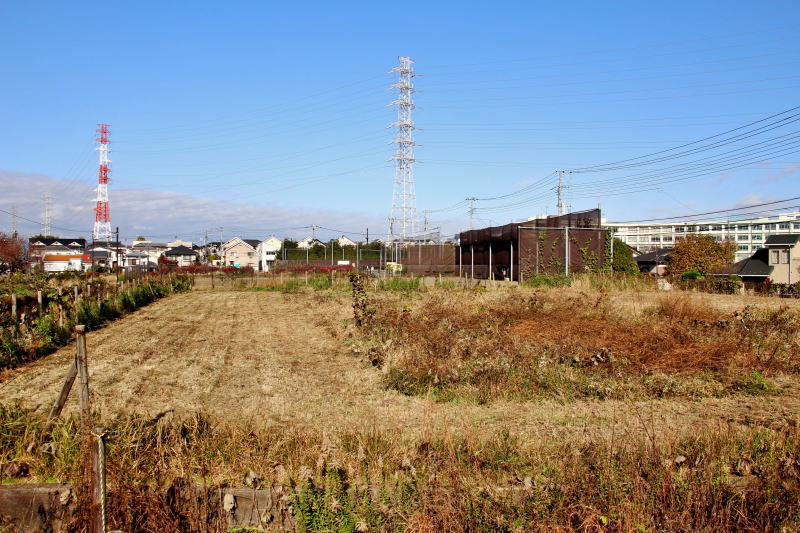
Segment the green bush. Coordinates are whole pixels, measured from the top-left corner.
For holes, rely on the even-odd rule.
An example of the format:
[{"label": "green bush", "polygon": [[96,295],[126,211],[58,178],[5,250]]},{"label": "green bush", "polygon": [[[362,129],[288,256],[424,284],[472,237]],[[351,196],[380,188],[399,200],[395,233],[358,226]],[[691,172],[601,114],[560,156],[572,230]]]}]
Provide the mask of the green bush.
[{"label": "green bush", "polygon": [[681,274],[680,279],[682,281],[692,281],[701,280],[705,279],[704,275],[700,271],[696,270],[691,270]]},{"label": "green bush", "polygon": [[548,274],[543,274],[539,275],[535,275],[525,278],[522,286],[535,288],[538,287],[565,287],[571,285],[574,277],[561,274],[550,275]]},{"label": "green bush", "polygon": [[315,276],[308,279],[308,285],[317,290],[324,290],[332,288],[332,282],[330,276]]},{"label": "green bush", "polygon": [[386,280],[379,280],[377,288],[380,290],[407,292],[418,291],[421,287],[421,278],[417,277],[410,278],[408,277],[397,276],[395,277],[391,277]]},{"label": "green bush", "polygon": [[722,278],[716,278],[712,280],[712,291],[716,293],[729,294],[735,294],[741,291],[742,283],[742,279],[737,276],[729,276]]}]

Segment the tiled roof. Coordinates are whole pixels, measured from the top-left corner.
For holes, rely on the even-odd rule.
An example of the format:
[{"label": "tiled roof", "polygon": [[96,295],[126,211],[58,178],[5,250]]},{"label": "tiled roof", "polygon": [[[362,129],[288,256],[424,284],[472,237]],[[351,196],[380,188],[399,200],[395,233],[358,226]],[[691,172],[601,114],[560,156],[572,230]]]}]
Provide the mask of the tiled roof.
[{"label": "tiled roof", "polygon": [[767,246],[772,245],[793,245],[800,240],[800,234],[774,234],[768,236],[765,243]]},{"label": "tiled roof", "polygon": [[644,253],[634,258],[638,263],[654,263],[665,262],[668,254],[672,251],[671,247],[654,250],[653,252]]},{"label": "tiled roof", "polygon": [[84,258],[82,254],[48,254],[43,257],[43,262],[68,262],[69,260],[80,259]]}]

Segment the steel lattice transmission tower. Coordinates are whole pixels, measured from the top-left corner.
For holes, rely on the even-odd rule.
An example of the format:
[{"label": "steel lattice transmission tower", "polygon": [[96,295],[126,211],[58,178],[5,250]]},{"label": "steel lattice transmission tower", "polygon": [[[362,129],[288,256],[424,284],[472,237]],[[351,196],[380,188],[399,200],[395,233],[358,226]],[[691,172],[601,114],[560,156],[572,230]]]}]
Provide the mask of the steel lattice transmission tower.
[{"label": "steel lattice transmission tower", "polygon": [[109,165],[111,162],[108,158],[108,144],[109,124],[98,124],[99,129],[95,130],[100,134],[97,140],[100,144],[96,149],[99,153],[99,160],[98,181],[95,212],[95,220],[93,228],[93,240],[111,242],[111,231],[108,196],[108,185],[110,178],[110,170]]},{"label": "steel lattice transmission tower", "polygon": [[43,217],[42,232],[45,237],[52,236],[52,197],[50,193],[45,193],[43,196]]},{"label": "steel lattice transmission tower", "polygon": [[391,125],[396,131],[396,136],[392,142],[396,145],[396,151],[393,157],[395,164],[395,173],[393,189],[392,206],[389,222],[387,241],[392,242],[406,242],[412,239],[417,232],[416,207],[414,184],[413,167],[414,160],[413,151],[414,142],[413,137],[414,124],[412,114],[414,108],[413,97],[414,90],[413,79],[415,75],[412,67],[413,62],[410,58],[401,56],[397,67],[393,68],[391,72],[398,72],[398,81],[390,88],[398,90],[397,98],[391,104],[397,108],[397,120]]}]

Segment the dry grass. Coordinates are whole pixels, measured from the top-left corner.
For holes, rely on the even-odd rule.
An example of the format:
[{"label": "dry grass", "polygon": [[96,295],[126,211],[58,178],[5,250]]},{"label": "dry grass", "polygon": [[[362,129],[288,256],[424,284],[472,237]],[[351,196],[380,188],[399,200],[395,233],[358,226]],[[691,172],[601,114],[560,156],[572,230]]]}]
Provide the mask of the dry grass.
[{"label": "dry grass", "polygon": [[[691,294],[670,295],[579,290],[444,290],[370,293],[377,310],[375,329],[365,336],[351,325],[352,303],[346,292],[300,288],[297,292],[206,290],[169,297],[88,336],[91,383],[98,418],[112,429],[109,452],[114,527],[129,531],[215,531],[214,525],[185,522],[162,491],[178,480],[236,485],[251,468],[268,484],[289,488],[301,523],[309,530],[351,531],[359,521],[373,531],[780,531],[800,528],[797,414],[800,410],[796,365],[796,313],[763,307],[749,309]],[[25,407],[0,409],[0,463],[13,459],[30,462],[33,480],[80,480],[80,447],[70,418],[56,425],[51,452],[40,449],[42,417],[56,393],[73,353],[71,347],[0,377],[0,403]],[[698,358],[689,371],[675,367],[676,348],[719,341],[723,334],[740,334],[749,347],[730,364],[719,356]],[[623,354],[641,334],[657,339],[666,331],[651,327],[661,321],[683,331],[666,359],[656,352]],[[583,323],[629,328],[623,337],[575,329]],[[616,346],[615,362],[591,361],[597,347]],[[385,385],[400,377],[414,386],[409,396]],[[520,326],[536,318],[549,325],[537,331]],[[383,368],[356,362],[352,349]]]},{"label": "dry grass", "polygon": [[765,376],[796,375],[800,370],[800,313],[786,309],[743,307],[733,313],[702,304],[688,293],[653,294],[650,305],[636,311],[619,305],[605,292],[550,290],[535,291],[515,289],[489,292],[434,292],[421,295],[419,300],[380,304],[372,328],[355,350],[368,353],[373,363],[384,367],[389,386],[408,394],[430,394],[444,400],[465,399],[484,402],[499,398],[520,399],[555,397],[643,398],[673,396],[718,396],[740,392],[759,394],[774,392]]},{"label": "dry grass", "polygon": [[[187,482],[237,484],[250,469],[259,474],[263,486],[286,487],[299,525],[306,530],[353,531],[357,522],[367,526],[369,531],[713,531],[787,531],[800,525],[800,439],[796,426],[776,430],[728,427],[655,439],[647,432],[639,438],[622,437],[590,443],[524,441],[505,431],[486,438],[455,434],[433,425],[413,440],[382,430],[324,432],[302,427],[225,421],[199,414],[180,420],[164,421],[127,417],[114,422],[109,440],[110,525],[128,531],[206,531],[214,525],[181,514],[162,489]],[[42,419],[23,410],[0,408],[3,432],[0,436],[0,462],[12,458],[29,462],[35,478],[81,479],[81,450],[74,432],[74,419],[61,422],[55,429],[51,454],[40,451]]]}]

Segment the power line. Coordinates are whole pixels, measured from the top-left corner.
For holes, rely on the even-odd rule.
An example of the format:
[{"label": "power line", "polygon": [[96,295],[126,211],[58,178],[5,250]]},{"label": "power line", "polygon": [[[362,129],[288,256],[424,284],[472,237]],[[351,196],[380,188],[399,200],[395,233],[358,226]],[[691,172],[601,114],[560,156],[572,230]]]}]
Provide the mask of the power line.
[{"label": "power line", "polygon": [[[595,171],[614,170],[622,167],[609,168],[615,165],[636,161],[677,150],[726,135],[772,119],[800,109],[800,106],[795,106],[764,118],[723,132],[674,147],[644,155],[595,166],[572,169],[570,170],[576,173],[580,172]],[[787,121],[794,122],[797,120],[789,120],[800,115],[800,113],[781,118],[781,119],[773,123],[774,124]],[[763,127],[756,130],[764,129]]]},{"label": "power line", "polygon": [[748,206],[703,212],[690,215],[686,215],[648,219],[621,221],[615,221],[615,223],[628,223],[651,222],[663,221],[697,217],[730,212],[739,211],[760,207],[779,204],[793,201],[800,200],[800,197],[793,197],[791,198],[754,204]]}]

